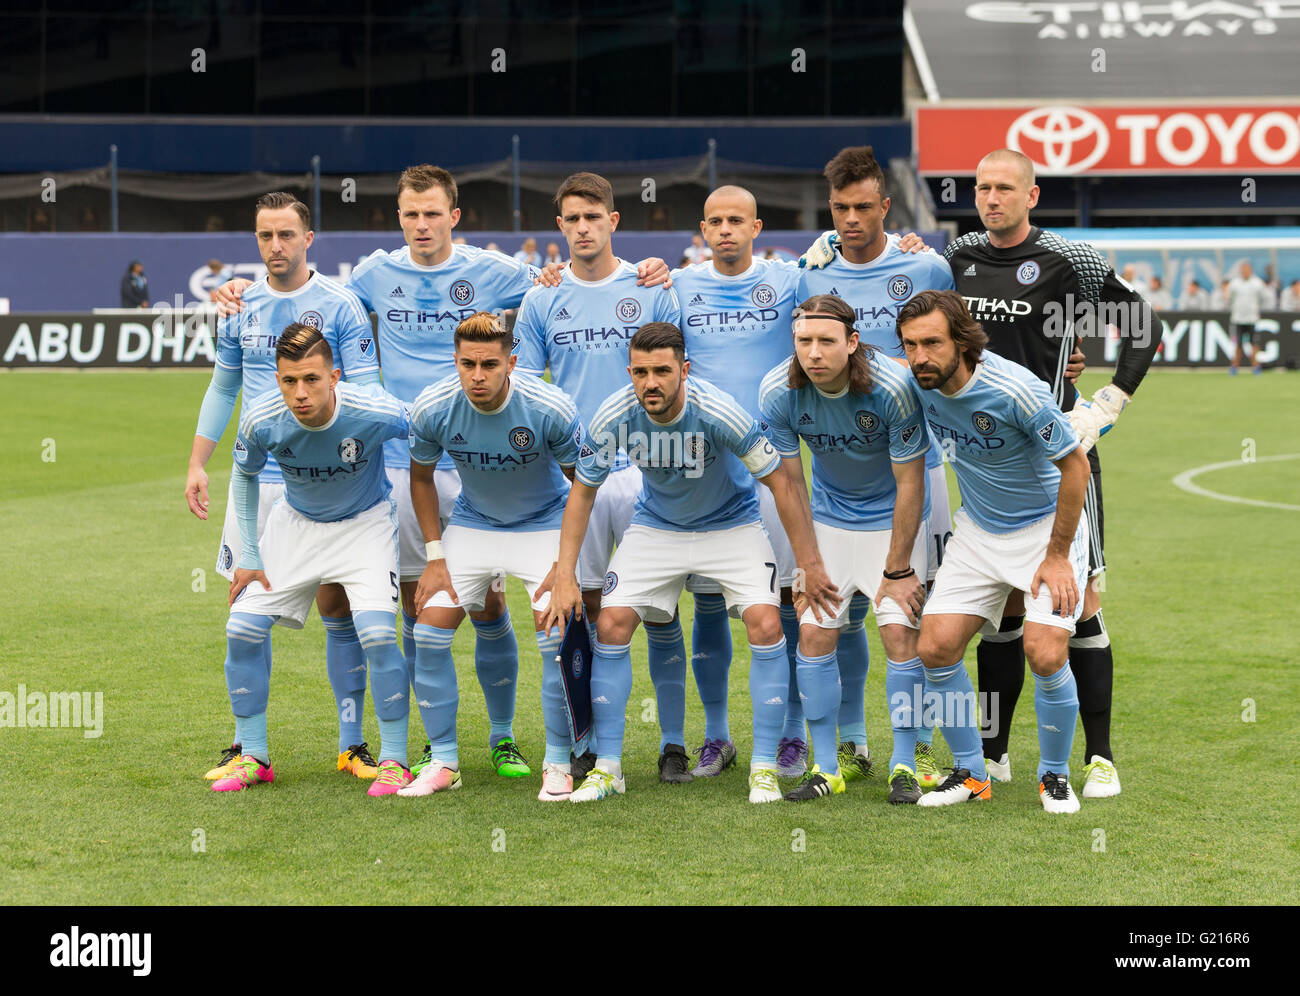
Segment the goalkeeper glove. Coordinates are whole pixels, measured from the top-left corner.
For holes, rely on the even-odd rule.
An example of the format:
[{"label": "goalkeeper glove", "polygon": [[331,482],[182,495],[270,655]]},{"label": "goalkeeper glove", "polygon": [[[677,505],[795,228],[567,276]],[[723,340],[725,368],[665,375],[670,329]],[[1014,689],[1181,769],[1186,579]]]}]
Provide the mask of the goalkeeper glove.
[{"label": "goalkeeper glove", "polygon": [[815,270],[824,268],[834,261],[836,254],[836,247],[840,241],[838,233],[834,231],[829,231],[821,234],[798,261],[799,267]]},{"label": "goalkeeper glove", "polygon": [[1112,383],[1096,392],[1091,402],[1079,401],[1067,415],[1085,452],[1092,449],[1099,437],[1108,431],[1132,398]]}]

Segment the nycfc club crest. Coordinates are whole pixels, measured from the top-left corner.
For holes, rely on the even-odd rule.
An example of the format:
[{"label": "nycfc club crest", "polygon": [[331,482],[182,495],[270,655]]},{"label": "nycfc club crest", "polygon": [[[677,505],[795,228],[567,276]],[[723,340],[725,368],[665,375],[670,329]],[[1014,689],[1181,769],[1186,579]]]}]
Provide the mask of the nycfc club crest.
[{"label": "nycfc club crest", "polygon": [[573,653],[570,662],[570,674],[575,678],[581,678],[584,668],[584,663],[582,651],[578,650]]},{"label": "nycfc club crest", "polygon": [[687,447],[690,459],[694,461],[698,461],[707,457],[710,451],[709,441],[702,436],[696,435],[691,438]]},{"label": "nycfc club crest", "polygon": [[302,314],[299,318],[299,322],[312,328],[319,331],[323,328],[323,318],[321,314],[315,311],[309,311]]},{"label": "nycfc club crest", "polygon": [[226,571],[231,569],[233,562],[233,553],[230,546],[226,544],[222,544],[218,562],[219,570]]},{"label": "nycfc club crest", "polygon": [[772,306],[776,299],[776,293],[772,287],[764,283],[757,286],[753,289],[751,296],[753,303],[760,308]]},{"label": "nycfc club crest", "polygon": [[905,301],[912,296],[913,285],[911,280],[906,274],[900,274],[890,277],[887,286],[888,292],[895,301]]},{"label": "nycfc club crest", "polygon": [[1030,260],[1022,264],[1016,271],[1016,278],[1019,283],[1026,286],[1032,284],[1037,280],[1040,273],[1040,269],[1037,262]]},{"label": "nycfc club crest", "polygon": [[511,446],[517,451],[523,452],[529,449],[533,442],[533,434],[527,427],[516,427],[510,430],[509,437]]},{"label": "nycfc club crest", "polygon": [[859,410],[855,416],[855,422],[860,429],[867,433],[871,433],[877,428],[878,424],[877,416],[870,412],[863,410]]},{"label": "nycfc club crest", "polygon": [[602,594],[609,594],[616,588],[618,581],[618,576],[614,571],[608,571],[605,577],[602,589]]},{"label": "nycfc club crest", "polygon": [[619,301],[616,306],[616,317],[621,321],[628,323],[634,322],[638,320],[641,314],[641,305],[635,298],[624,298]]},{"label": "nycfc club crest", "polygon": [[344,463],[351,464],[357,463],[360,459],[364,449],[362,441],[353,437],[347,437],[338,445],[338,453],[340,458]]},{"label": "nycfc club crest", "polygon": [[991,435],[996,430],[997,426],[996,422],[993,417],[982,411],[977,411],[972,416],[972,423],[977,432],[985,436]]},{"label": "nycfc club crest", "polygon": [[469,281],[461,279],[454,282],[451,286],[449,292],[451,298],[459,305],[467,305],[474,299],[474,287]]}]

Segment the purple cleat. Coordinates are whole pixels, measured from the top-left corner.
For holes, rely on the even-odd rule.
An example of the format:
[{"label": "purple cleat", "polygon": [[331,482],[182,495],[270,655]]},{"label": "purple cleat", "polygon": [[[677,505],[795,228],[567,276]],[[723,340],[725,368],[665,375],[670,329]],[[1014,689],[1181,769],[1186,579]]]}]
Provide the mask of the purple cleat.
[{"label": "purple cleat", "polygon": [[796,738],[783,738],[779,741],[777,756],[778,774],[783,778],[799,778],[805,774],[808,754],[807,745],[803,740]]},{"label": "purple cleat", "polygon": [[715,776],[736,763],[737,753],[733,743],[729,740],[713,739],[706,739],[701,748],[696,749],[693,753],[699,756],[699,761],[691,773],[694,777],[704,777]]}]

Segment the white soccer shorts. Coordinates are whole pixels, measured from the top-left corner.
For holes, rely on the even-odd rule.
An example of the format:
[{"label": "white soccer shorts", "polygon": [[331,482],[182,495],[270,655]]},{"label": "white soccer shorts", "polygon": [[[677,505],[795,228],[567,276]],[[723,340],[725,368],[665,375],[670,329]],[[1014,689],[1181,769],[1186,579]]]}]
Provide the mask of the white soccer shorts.
[{"label": "white soccer shorts", "polygon": [[944,548],[952,532],[951,516],[948,495],[946,465],[941,463],[927,471],[930,502],[930,515],[928,521],[922,524],[922,531],[928,538],[927,555],[927,571],[924,577],[927,582],[933,582],[943,557]]},{"label": "white soccer shorts", "polygon": [[[882,580],[891,540],[891,530],[854,531],[814,521],[814,530],[821,556],[831,582],[837,586],[841,600],[838,614],[832,618],[824,613],[820,621],[816,620],[810,608],[806,609],[799,620],[801,624],[810,624],[829,629],[842,629],[847,625],[850,601],[854,592],[860,592],[872,601],[878,627],[896,623],[917,630],[920,624],[910,622],[905,611],[891,598],[884,598],[878,608],[873,603]],[[909,562],[919,578],[926,577],[927,537],[922,527],[915,539]]]},{"label": "white soccer shorts", "polygon": [[[794,554],[780,518],[772,492],[765,485],[757,484],[756,489],[758,494],[762,523],[775,554],[778,572],[778,581],[781,587],[792,587],[796,577],[796,566]],[[693,574],[686,582],[686,590],[695,593],[718,594],[722,589],[716,582]]]},{"label": "white soccer shorts", "polygon": [[[227,501],[220,545],[215,570],[228,581],[233,580],[233,572],[242,552],[242,545],[233,502],[233,483],[228,490]],[[258,512],[258,539],[260,548],[273,505],[284,495],[284,484],[280,482],[259,483]]]},{"label": "white soccer shorts", "polygon": [[1086,519],[1082,514],[1070,546],[1069,560],[1074,573],[1079,595],[1074,612],[1068,616],[1053,614],[1051,594],[1044,585],[1036,595],[1028,591],[1036,570],[1042,563],[1051,535],[1054,516],[1049,515],[1026,527],[1010,533],[991,533],[978,526],[962,508],[955,513],[955,527],[923,614],[964,614],[980,616],[987,621],[980,633],[995,633],[1001,622],[1005,600],[1012,589],[1025,592],[1025,621],[1067,629],[1072,633],[1081,612],[1088,573],[1088,540]]},{"label": "white soccer shorts", "polygon": [[648,623],[668,623],[674,618],[687,575],[696,574],[718,582],[730,613],[740,615],[753,604],[780,605],[776,559],[765,531],[758,522],[719,530],[692,532],[669,531],[636,524],[629,526],[610,563],[602,590],[602,607],[617,606],[631,607]]},{"label": "white soccer shorts", "polygon": [[268,592],[259,581],[249,585],[231,607],[231,611],[276,616],[278,624],[295,629],[302,628],[320,585],[331,582],[343,585],[353,613],[369,611],[396,613],[399,607],[397,564],[397,518],[392,500],[384,500],[351,518],[333,522],[318,522],[302,515],[283,500],[273,507],[260,547],[265,573],[273,590]]},{"label": "white soccer shorts", "polygon": [[621,542],[634,514],[635,504],[642,488],[642,475],[639,467],[631,466],[610,473],[597,492],[585,537],[579,554],[578,575],[581,591],[601,590],[615,547]]},{"label": "white soccer shorts", "polygon": [[475,529],[451,524],[442,537],[448,571],[459,602],[455,604],[447,592],[437,592],[426,606],[460,608],[470,612],[484,609],[487,594],[493,583],[503,584],[507,574],[523,582],[534,610],[543,611],[551,601],[549,592],[535,600],[536,589],[550,572],[558,557],[561,530],[521,531]]},{"label": "white soccer shorts", "polygon": [[[386,468],[397,509],[399,529],[399,576],[401,581],[409,582],[418,580],[426,564],[425,540],[412,506],[410,488],[410,472],[408,468]],[[435,469],[434,481],[438,499],[441,529],[445,530],[455,502],[461,490],[461,482],[458,472],[454,469]]]}]

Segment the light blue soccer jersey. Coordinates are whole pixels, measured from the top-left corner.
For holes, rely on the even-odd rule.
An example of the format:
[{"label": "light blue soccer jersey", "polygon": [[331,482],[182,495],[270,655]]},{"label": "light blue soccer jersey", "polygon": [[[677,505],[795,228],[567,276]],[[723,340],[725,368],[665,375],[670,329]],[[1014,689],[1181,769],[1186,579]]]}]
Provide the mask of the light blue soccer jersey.
[{"label": "light blue soccer jersey", "polygon": [[[901,309],[911,297],[924,290],[955,289],[951,270],[943,256],[932,252],[908,253],[898,248],[899,235],[889,234],[884,252],[874,260],[863,264],[848,262],[837,250],[834,261],[822,270],[803,270],[800,285],[800,301],[819,294],[832,294],[846,301],[855,311],[857,318],[855,325],[861,340],[890,356],[905,360],[905,353],[897,334],[896,321]],[[927,467],[937,466],[942,462],[941,453],[936,444],[927,455]]]},{"label": "light blue soccer jersey", "polygon": [[[760,397],[762,415],[769,426],[769,435],[781,457],[799,457],[801,436],[812,453],[811,507],[813,520],[843,529],[866,531],[891,529],[896,498],[896,484],[891,463],[907,463],[924,456],[929,446],[922,411],[912,391],[909,370],[884,357],[874,356],[870,359],[873,388],[866,396],[845,391],[829,396],[810,383],[796,390],[788,384],[789,360],[776,366],[763,379]],[[927,478],[922,519],[928,518],[930,501]]]},{"label": "light blue soccer jersey", "polygon": [[381,456],[384,441],[407,436],[410,422],[405,404],[375,387],[359,387],[341,381],[335,388],[335,412],[329,422],[320,427],[305,427],[286,405],[278,387],[252,400],[243,417],[235,447],[235,468],[249,476],[258,475],[273,457],[278,460],[285,484],[285,501],[303,516],[316,521],[331,522],[353,517],[389,496],[391,489]]},{"label": "light blue soccer jersey", "polygon": [[952,448],[954,467],[961,490],[962,506],[976,523],[988,532],[1003,533],[1018,530],[1056,512],[1060,473],[1052,462],[1063,458],[1079,444],[1071,424],[1053,400],[1049,386],[1024,367],[986,350],[968,383],[955,396],[947,397],[937,389],[923,391],[912,376],[912,389],[921,402],[929,428],[942,446]]},{"label": "light blue soccer jersey", "polygon": [[558,287],[535,287],[523,298],[514,327],[518,355],[517,370],[539,376],[549,367],[552,382],[572,398],[584,423],[589,424],[592,417],[611,392],[628,383],[628,341],[641,325],[656,321],[669,322],[680,327],[681,311],[677,294],[669,288],[637,286],[636,266],[619,259],[614,273],[600,281],[582,281],[566,270]]},{"label": "light blue soccer jersey", "polygon": [[[286,293],[273,290],[264,278],[246,288],[242,295],[243,311],[221,319],[217,330],[216,365],[242,375],[241,419],[250,410],[249,402],[274,389],[278,395],[275,349],[285,326],[297,322],[319,329],[332,350],[334,366],[350,379],[378,372],[376,348],[368,315],[354,294],[335,281],[315,272],[300,289]],[[259,478],[272,484],[282,479],[276,460],[271,454]]]},{"label": "light blue soccer jersey", "polygon": [[560,528],[569,485],[560,467],[574,467],[585,435],[574,402],[558,388],[530,375],[511,375],[508,395],[501,408],[488,413],[472,405],[455,374],[423,390],[415,401],[411,415],[410,459],[425,465],[434,464],[444,453],[452,457],[463,484],[448,521],[468,528],[536,531]]},{"label": "light blue soccer jersey", "polygon": [[[454,373],[454,333],[458,323],[478,311],[496,312],[517,307],[539,273],[537,269],[496,251],[465,245],[453,245],[451,256],[442,264],[427,267],[412,261],[408,246],[392,251],[377,250],[354,268],[347,283],[368,309],[377,313],[381,363],[385,390],[409,404],[423,389]],[[399,441],[385,447],[386,465],[396,468],[409,467],[409,450]]]},{"label": "light blue soccer jersey", "polygon": [[588,438],[580,452],[575,478],[592,487],[600,486],[612,468],[618,447],[625,447],[628,457],[642,469],[643,483],[631,522],[663,530],[690,532],[724,529],[761,520],[754,479],[766,476],[779,467],[780,457],[755,420],[730,396],[705,380],[689,376],[685,384],[686,400],[678,418],[668,425],[653,421],[638,401],[631,384],[609,396],[590,423]]},{"label": "light blue soccer jersey", "polygon": [[692,376],[700,376],[732,396],[746,411],[757,418],[759,411],[759,384],[770,369],[793,353],[791,315],[799,300],[800,268],[793,262],[754,259],[752,266],[742,274],[727,277],[710,262],[673,270],[672,277],[682,311],[682,327]]}]

